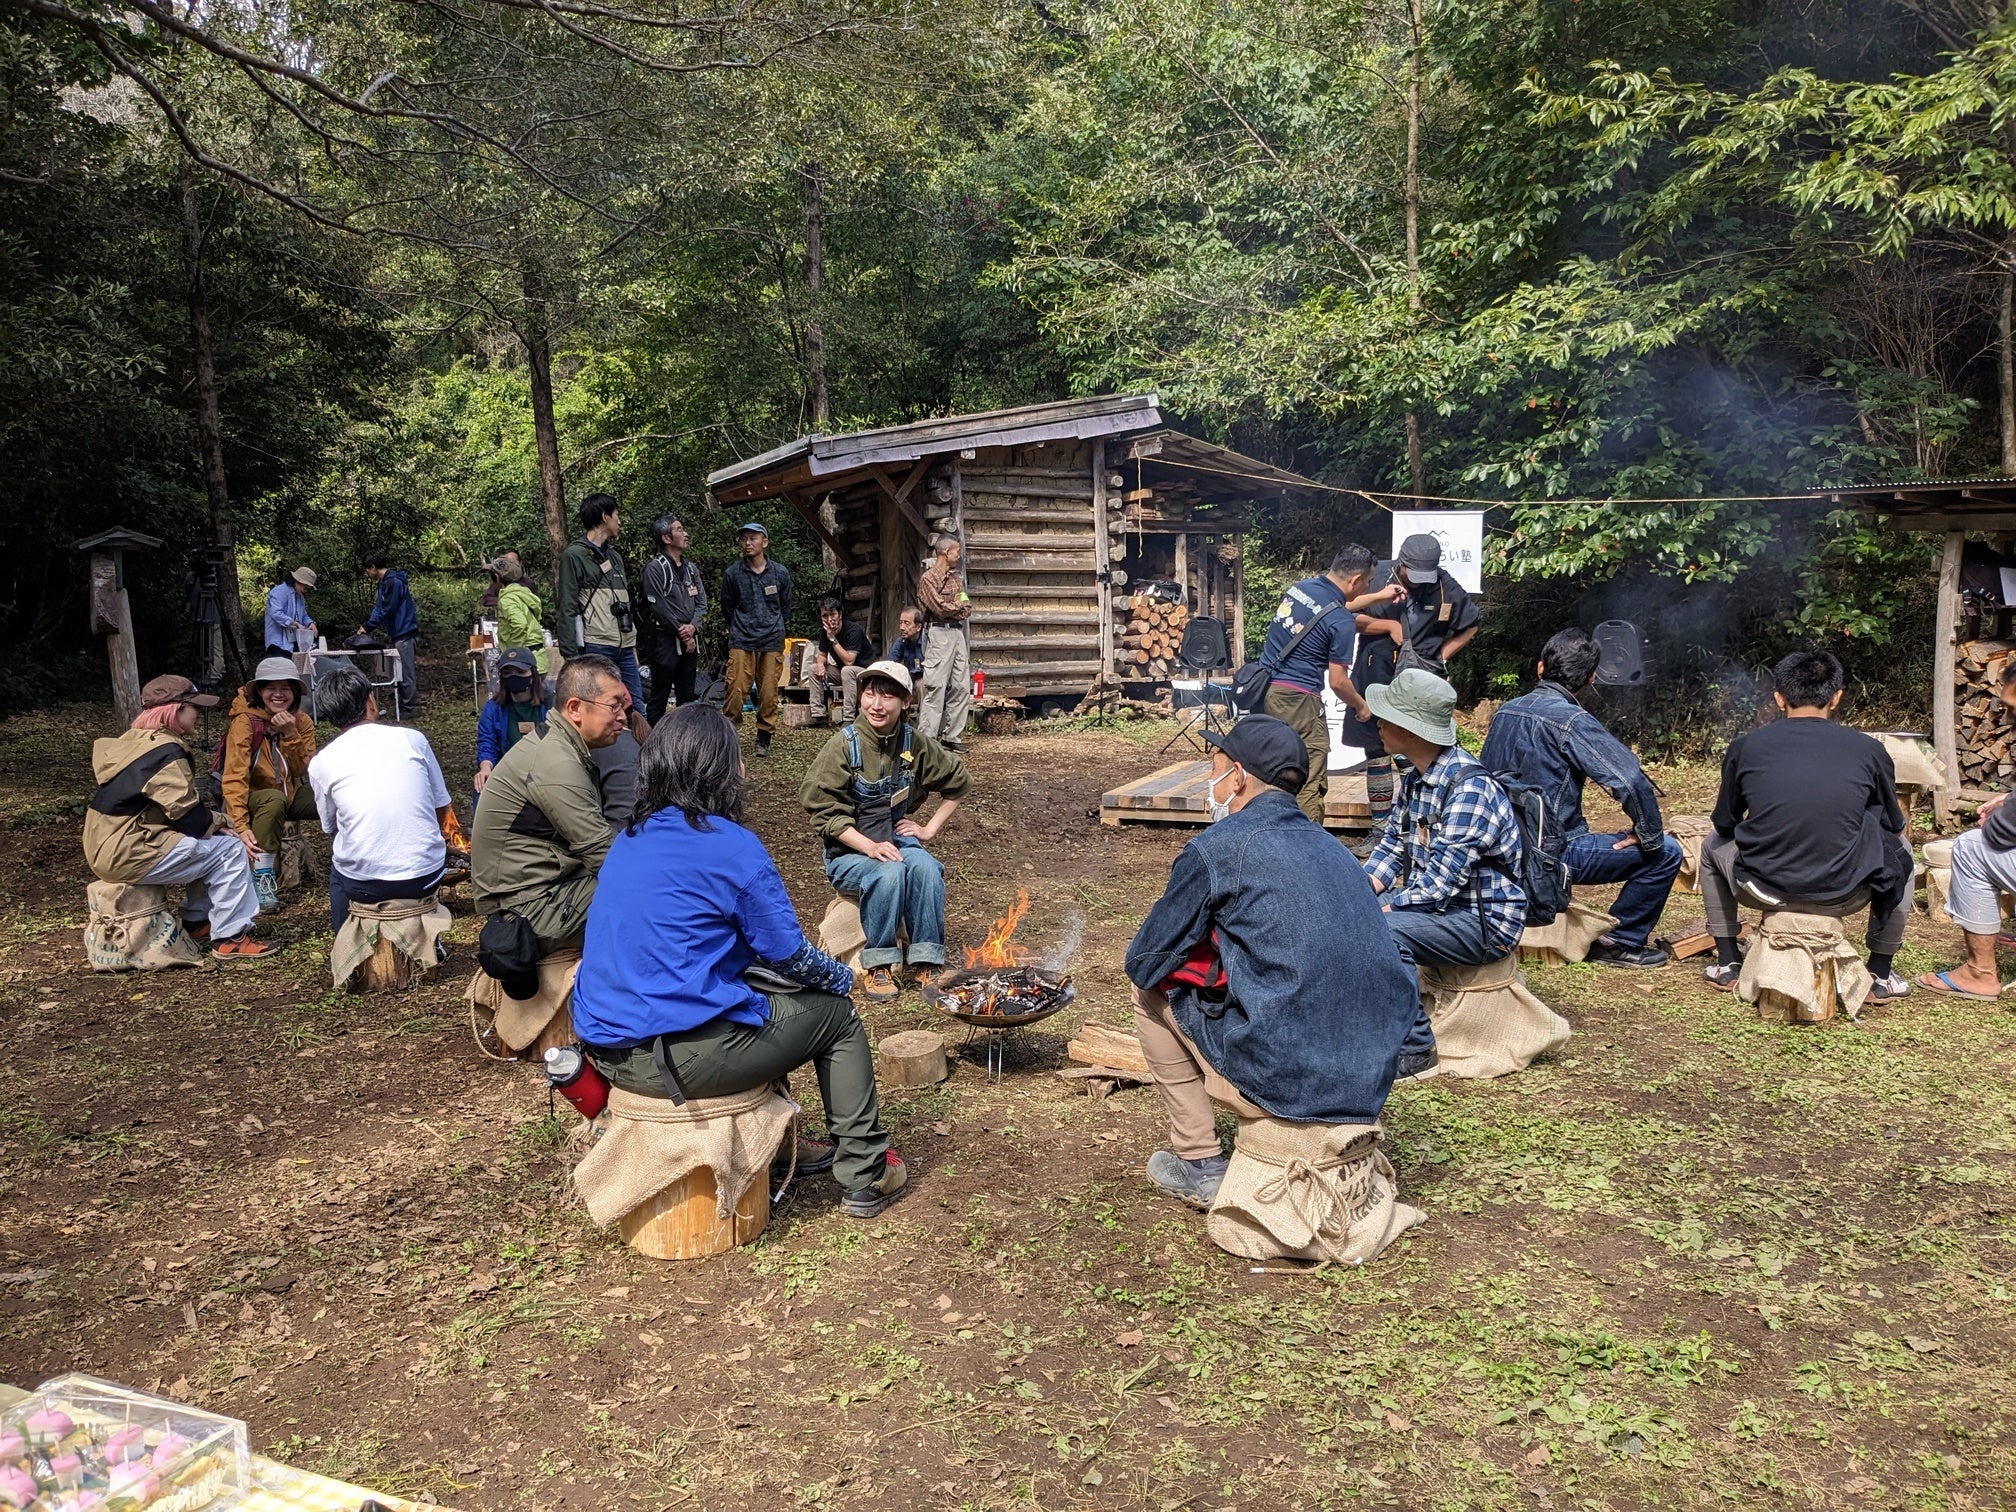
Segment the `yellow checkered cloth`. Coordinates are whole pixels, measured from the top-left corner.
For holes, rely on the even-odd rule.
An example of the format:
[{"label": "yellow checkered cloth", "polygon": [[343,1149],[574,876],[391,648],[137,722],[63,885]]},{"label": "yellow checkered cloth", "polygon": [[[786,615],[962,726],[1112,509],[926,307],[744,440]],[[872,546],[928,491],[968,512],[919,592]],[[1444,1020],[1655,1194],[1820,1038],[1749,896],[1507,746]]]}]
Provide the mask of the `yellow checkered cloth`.
[{"label": "yellow checkered cloth", "polygon": [[357,1512],[367,1498],[375,1501],[394,1512],[442,1512],[439,1508],[427,1507],[381,1492],[371,1491],[254,1455],[253,1470],[256,1489],[236,1504],[235,1512]]}]

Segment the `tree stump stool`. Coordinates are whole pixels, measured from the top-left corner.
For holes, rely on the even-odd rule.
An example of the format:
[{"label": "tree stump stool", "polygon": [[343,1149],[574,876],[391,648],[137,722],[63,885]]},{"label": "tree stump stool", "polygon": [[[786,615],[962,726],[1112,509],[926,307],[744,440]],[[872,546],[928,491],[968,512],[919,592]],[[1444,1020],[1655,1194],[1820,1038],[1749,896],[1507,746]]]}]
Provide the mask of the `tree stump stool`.
[{"label": "tree stump stool", "polygon": [[948,1079],[950,1072],[944,1037],[927,1030],[910,1030],[884,1036],[877,1048],[878,1080],[889,1086],[912,1088],[934,1085]]},{"label": "tree stump stool", "polygon": [[1833,1021],[1844,1009],[1850,1018],[1857,1016],[1872,984],[1858,952],[1850,942],[1848,920],[1834,915],[1782,909],[1764,911],[1736,988],[1739,998],[1752,1004],[1760,1021],[1773,1024],[1813,1024]]},{"label": "tree stump stool", "polygon": [[[820,949],[857,972],[862,970],[860,956],[867,943],[856,896],[837,892],[824,912],[819,929],[818,943]],[[907,927],[899,927],[898,946],[907,945]]]},{"label": "tree stump stool", "polygon": [[770,1210],[768,1180],[762,1176],[751,1182],[735,1212],[725,1219],[718,1215],[718,1187],[713,1169],[702,1165],[619,1220],[620,1231],[631,1248],[648,1257],[669,1260],[687,1260],[708,1257],[751,1242],[766,1229]]}]

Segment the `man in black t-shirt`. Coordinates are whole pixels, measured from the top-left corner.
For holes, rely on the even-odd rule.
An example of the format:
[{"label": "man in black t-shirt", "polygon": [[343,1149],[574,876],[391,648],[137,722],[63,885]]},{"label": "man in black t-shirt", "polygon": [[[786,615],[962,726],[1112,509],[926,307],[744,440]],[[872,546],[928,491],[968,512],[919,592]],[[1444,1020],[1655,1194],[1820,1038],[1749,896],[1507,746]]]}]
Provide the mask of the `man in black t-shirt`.
[{"label": "man in black t-shirt", "polygon": [[1708,930],[1716,941],[1717,963],[1703,972],[1711,986],[1733,991],[1741,976],[1738,906],[1842,916],[1870,908],[1868,943],[1873,1001],[1884,1002],[1908,995],[1910,984],[1893,971],[1893,959],[1903,940],[1911,900],[1914,865],[1890,756],[1874,738],[1831,721],[1842,699],[1843,671],[1831,653],[1814,651],[1788,655],[1774,668],[1774,701],[1785,718],[1737,737],[1726,754],[1713,821],[1715,832],[1703,845],[1700,872]]},{"label": "man in black t-shirt", "polygon": [[811,724],[815,727],[825,724],[828,705],[838,689],[842,704],[841,724],[852,721],[858,708],[857,682],[862,670],[874,659],[867,633],[857,624],[845,618],[841,600],[829,595],[820,601],[821,630],[817,643],[810,693]]},{"label": "man in black t-shirt", "polygon": [[[1349,679],[1361,694],[1369,687],[1389,685],[1404,659],[1404,665],[1418,665],[1438,676],[1446,676],[1447,662],[1474,639],[1482,613],[1463,586],[1440,567],[1441,548],[1439,540],[1425,533],[1408,536],[1402,543],[1388,580],[1405,585],[1407,595],[1382,616],[1360,614],[1358,651]],[[1376,828],[1392,805],[1394,789],[1393,765],[1382,744],[1376,721],[1362,720],[1347,711],[1342,727],[1342,744],[1366,751],[1368,796]],[[1374,589],[1386,586],[1375,577]]]}]

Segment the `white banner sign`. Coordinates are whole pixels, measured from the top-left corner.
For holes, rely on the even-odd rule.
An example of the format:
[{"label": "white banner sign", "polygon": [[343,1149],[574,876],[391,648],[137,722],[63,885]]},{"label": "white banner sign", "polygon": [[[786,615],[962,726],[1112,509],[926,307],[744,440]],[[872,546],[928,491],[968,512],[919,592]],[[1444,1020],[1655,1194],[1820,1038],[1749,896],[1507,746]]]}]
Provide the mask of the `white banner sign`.
[{"label": "white banner sign", "polygon": [[1442,550],[1441,566],[1468,592],[1479,595],[1482,590],[1482,566],[1484,550],[1484,511],[1408,511],[1394,510],[1393,515],[1392,553],[1397,557],[1400,546],[1412,534],[1430,534],[1439,540]]}]

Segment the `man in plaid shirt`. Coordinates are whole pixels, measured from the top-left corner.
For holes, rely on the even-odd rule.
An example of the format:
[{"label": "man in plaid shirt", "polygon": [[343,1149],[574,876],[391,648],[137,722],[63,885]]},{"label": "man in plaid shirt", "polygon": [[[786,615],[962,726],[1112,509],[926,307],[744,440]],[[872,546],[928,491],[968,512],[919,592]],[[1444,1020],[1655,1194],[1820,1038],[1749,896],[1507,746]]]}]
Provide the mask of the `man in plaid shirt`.
[{"label": "man in plaid shirt", "polygon": [[[1366,863],[1367,877],[1381,896],[1395,944],[1408,966],[1473,967],[1499,961],[1515,950],[1525,925],[1526,897],[1518,881],[1522,859],[1520,835],[1510,801],[1485,768],[1458,743],[1453,715],[1457,694],[1447,680],[1411,667],[1386,686],[1366,689],[1365,697],[1379,723],[1386,749],[1409,762],[1383,835]],[[1416,1022],[1401,1050],[1399,1077],[1419,1076],[1439,1062],[1426,1010],[1417,1010]]]}]

